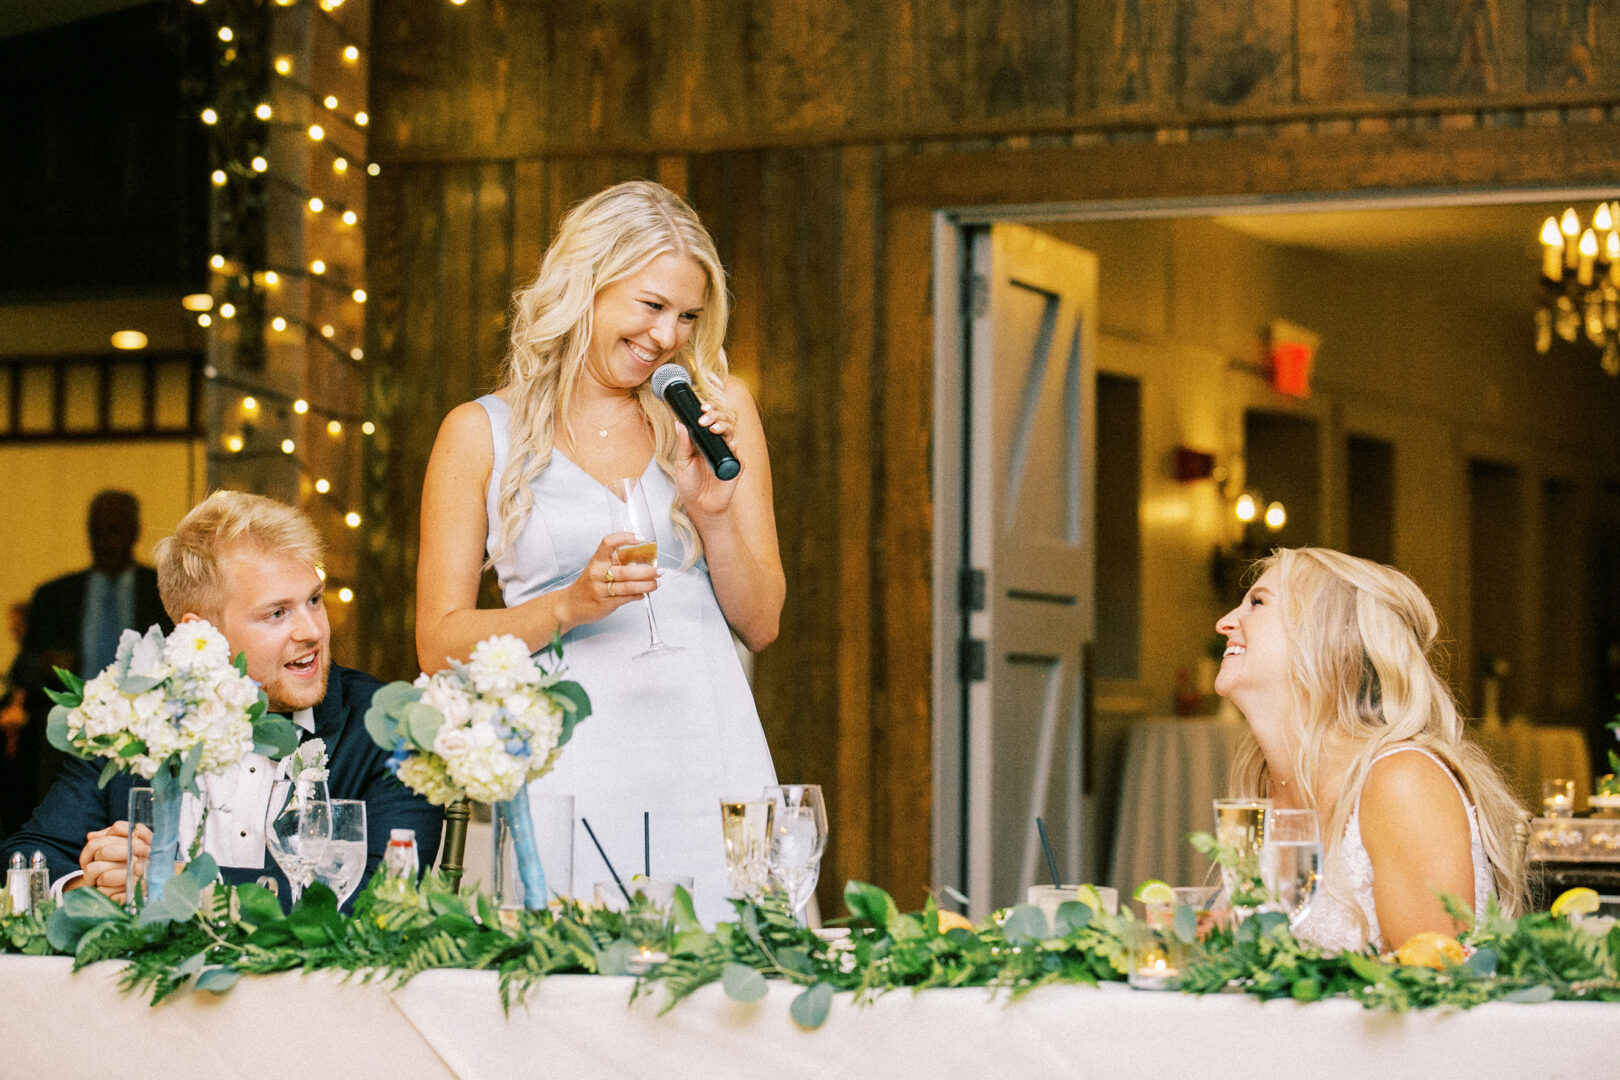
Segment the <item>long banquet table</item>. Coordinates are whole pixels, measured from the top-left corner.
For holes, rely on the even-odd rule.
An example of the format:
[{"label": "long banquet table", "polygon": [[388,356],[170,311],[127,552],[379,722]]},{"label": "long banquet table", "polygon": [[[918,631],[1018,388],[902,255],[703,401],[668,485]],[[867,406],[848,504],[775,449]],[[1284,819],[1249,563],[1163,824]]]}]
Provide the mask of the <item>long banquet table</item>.
[{"label": "long banquet table", "polygon": [[741,1005],[710,985],[660,1018],[661,991],[628,1006],[632,979],[559,975],[539,984],[525,1004],[503,1017],[493,972],[437,971],[421,975],[401,989],[327,973],[244,978],[222,996],[186,991],[157,1007],[117,990],[118,962],[101,963],[73,976],[65,958],[0,957],[0,1077],[95,1077],[125,1073],[177,1080],[300,1075],[338,1080],[545,1077],[706,1078],[962,1077],[1248,1077],[1283,1074],[1330,1078],[1469,1076],[1585,1079],[1613,1075],[1620,1007],[1593,1003],[1491,1004],[1466,1011],[1372,1012],[1350,1002],[1264,1002],[1237,994],[1208,997],[1134,991],[1121,986],[1041,988],[1016,1003],[978,988],[891,993],[865,1008],[840,993],[823,1028],[801,1031],[788,1016],[795,988],[775,982],[763,1001]]}]

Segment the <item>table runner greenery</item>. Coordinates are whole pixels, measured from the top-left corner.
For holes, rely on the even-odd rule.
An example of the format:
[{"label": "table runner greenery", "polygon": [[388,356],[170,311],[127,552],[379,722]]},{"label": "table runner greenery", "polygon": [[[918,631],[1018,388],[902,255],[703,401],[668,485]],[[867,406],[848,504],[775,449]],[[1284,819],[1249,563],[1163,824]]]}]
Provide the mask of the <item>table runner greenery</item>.
[{"label": "table runner greenery", "polygon": [[[644,912],[633,906],[627,914],[569,904],[558,912],[496,911],[482,894],[459,895],[433,873],[418,886],[378,875],[357,899],[354,917],[339,914],[332,892],[316,882],[289,915],[263,887],[219,885],[212,860],[205,854],[172,879],[162,901],[133,916],[92,888],[70,891],[60,907],[0,918],[0,943],[8,953],[73,956],[75,969],[100,960],[126,960],[120,985],[158,1002],[182,990],[224,993],[243,975],[330,969],[400,985],[422,971],[447,968],[497,971],[501,1004],[508,1009],[548,974],[630,974],[649,948],[669,958],[640,974],[631,997],[660,992],[666,1010],[700,987],[716,982],[735,1000],[763,998],[770,978],[801,986],[790,1008],[795,1021],[810,1028],[824,1021],[836,991],[853,991],[857,1004],[899,988],[982,987],[1016,997],[1044,984],[1123,981],[1133,916],[1098,915],[1082,902],[1063,903],[1053,926],[1039,908],[1019,904],[975,926],[929,902],[922,912],[903,915],[887,892],[855,881],[845,888],[849,935],[833,942],[796,926],[780,903],[740,904],[738,921],[704,931],[683,894],[649,942]],[[1472,952],[1462,964],[1433,967],[1395,964],[1370,953],[1329,955],[1296,942],[1281,915],[1261,914],[1195,941],[1193,911],[1181,909],[1172,931],[1191,944],[1194,957],[1181,982],[1185,992],[1239,991],[1265,998],[1349,998],[1370,1007],[1470,1006],[1492,1000],[1536,1002],[1558,999],[1620,1001],[1620,928],[1607,921],[1534,914],[1515,920],[1489,914],[1464,937]]]}]

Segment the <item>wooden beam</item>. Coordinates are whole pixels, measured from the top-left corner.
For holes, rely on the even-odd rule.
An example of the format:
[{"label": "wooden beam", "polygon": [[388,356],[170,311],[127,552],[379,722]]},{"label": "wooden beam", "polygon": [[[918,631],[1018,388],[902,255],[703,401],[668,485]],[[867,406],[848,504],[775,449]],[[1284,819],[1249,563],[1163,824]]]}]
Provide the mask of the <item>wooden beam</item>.
[{"label": "wooden beam", "polygon": [[1358,133],[1337,137],[1237,138],[1170,145],[1143,143],[910,155],[891,157],[886,173],[885,198],[893,203],[936,207],[1293,194],[1504,186],[1521,187],[1613,184],[1620,180],[1620,123],[1539,127]]}]

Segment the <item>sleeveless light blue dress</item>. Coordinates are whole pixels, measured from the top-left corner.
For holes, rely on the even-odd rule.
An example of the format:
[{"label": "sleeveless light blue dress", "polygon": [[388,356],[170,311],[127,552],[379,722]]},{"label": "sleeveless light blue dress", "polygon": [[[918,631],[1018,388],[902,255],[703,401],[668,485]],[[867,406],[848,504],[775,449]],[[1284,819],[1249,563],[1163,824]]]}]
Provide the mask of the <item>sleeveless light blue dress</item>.
[{"label": "sleeveless light blue dress", "polygon": [[[776,781],[768,746],[729,626],[720,609],[703,559],[683,571],[684,551],[669,514],[675,492],[671,481],[653,461],[640,479],[655,520],[662,578],[651,598],[661,637],[683,651],[637,659],[650,640],[643,603],[626,604],[601,621],[576,627],[562,637],[567,674],[583,686],[592,703],[592,716],[576,730],[551,773],[531,785],[531,795],[572,794],[575,801],[573,895],[589,903],[595,884],[613,879],[579,820],[588,821],[621,876],[643,873],[643,812],[650,814],[651,872],[654,878],[692,877],[694,906],[705,925],[736,918],[730,905],[719,804],[721,798],[755,798]],[[508,607],[573,583],[610,528],[609,490],[555,448],[549,464],[532,483],[533,509],[512,546],[493,563]],[[510,407],[496,395],[477,399],[491,420],[494,460],[486,498],[488,550],[499,537],[498,493],[509,450]]]}]

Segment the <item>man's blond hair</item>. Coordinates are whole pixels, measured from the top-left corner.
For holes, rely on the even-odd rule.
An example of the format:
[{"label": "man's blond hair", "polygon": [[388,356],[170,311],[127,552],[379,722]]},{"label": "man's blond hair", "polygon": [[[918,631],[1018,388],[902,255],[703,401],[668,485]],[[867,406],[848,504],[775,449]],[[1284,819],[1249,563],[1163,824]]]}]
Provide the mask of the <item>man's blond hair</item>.
[{"label": "man's blond hair", "polygon": [[217,621],[226,601],[222,561],[228,552],[243,545],[267,554],[291,553],[319,567],[324,555],[324,542],[305,512],[273,499],[237,491],[219,490],[208,496],[182,519],[173,534],[159,541],[153,550],[162,604],[172,620],[178,621],[189,612]]}]

